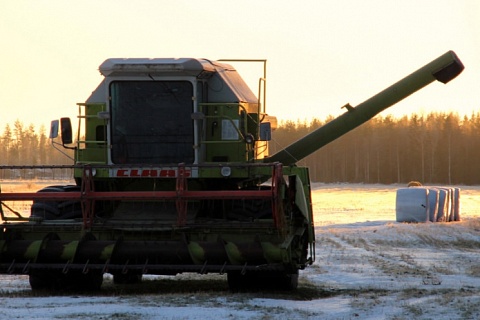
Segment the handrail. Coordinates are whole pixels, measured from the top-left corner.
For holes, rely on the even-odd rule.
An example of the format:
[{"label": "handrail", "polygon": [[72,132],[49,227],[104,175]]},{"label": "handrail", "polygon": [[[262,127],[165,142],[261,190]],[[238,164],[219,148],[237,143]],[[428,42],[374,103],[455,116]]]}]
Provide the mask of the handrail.
[{"label": "handrail", "polygon": [[[97,145],[96,149],[103,149],[104,157],[106,159],[108,159],[108,152],[109,148],[108,140],[106,134],[104,140],[82,140],[81,137],[82,119],[98,119],[102,120],[105,127],[107,126],[107,119],[102,119],[98,117],[98,115],[87,114],[87,107],[100,107],[102,111],[106,111],[106,103],[77,103],[78,108],[79,108],[77,117],[78,119],[78,127],[77,140],[76,142],[77,146],[77,150],[81,150],[92,148],[92,145]],[[75,162],[82,162],[83,160],[79,159],[79,152],[77,151],[75,154]],[[86,145],[84,149],[79,149],[82,144]],[[86,148],[88,144],[89,148]],[[86,127],[86,121],[85,124]]]},{"label": "handrail", "polygon": [[263,75],[264,76],[259,79],[259,87],[258,92],[259,92],[258,96],[259,112],[260,114],[260,107],[261,85],[263,81],[263,90],[264,94],[263,99],[263,113],[267,112],[266,111],[266,87],[267,69],[266,65],[267,61],[267,59],[220,59],[217,61],[234,62],[259,62],[263,63]]}]

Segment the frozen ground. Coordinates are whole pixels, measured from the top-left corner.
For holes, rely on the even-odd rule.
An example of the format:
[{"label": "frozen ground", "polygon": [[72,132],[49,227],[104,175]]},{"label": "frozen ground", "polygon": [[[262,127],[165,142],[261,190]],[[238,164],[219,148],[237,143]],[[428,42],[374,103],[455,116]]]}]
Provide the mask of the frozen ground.
[{"label": "frozen ground", "polygon": [[462,221],[445,223],[403,224],[395,222],[395,191],[399,186],[369,185],[346,185],[315,184],[313,196],[316,225],[316,263],[302,273],[297,293],[249,293],[233,294],[228,291],[225,276],[150,277],[138,288],[112,286],[110,277],[106,277],[102,292],[97,295],[60,295],[50,296],[34,294],[30,291],[27,276],[0,276],[0,318],[45,319],[59,318],[82,319],[480,319],[480,313],[480,187],[462,187],[461,200]]}]

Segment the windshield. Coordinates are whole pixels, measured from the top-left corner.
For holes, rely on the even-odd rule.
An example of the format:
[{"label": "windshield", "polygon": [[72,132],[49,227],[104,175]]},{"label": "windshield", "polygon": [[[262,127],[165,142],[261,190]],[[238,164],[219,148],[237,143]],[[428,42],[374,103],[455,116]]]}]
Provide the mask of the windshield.
[{"label": "windshield", "polygon": [[193,109],[193,85],[187,81],[118,81],[110,83],[111,109],[112,162],[119,164],[162,164],[193,163],[194,159],[193,140],[193,123],[191,116]]}]

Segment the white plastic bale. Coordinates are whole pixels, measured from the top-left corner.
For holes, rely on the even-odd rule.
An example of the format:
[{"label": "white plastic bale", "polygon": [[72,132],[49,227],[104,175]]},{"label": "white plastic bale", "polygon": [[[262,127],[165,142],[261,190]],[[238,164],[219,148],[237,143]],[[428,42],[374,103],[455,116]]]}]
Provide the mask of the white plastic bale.
[{"label": "white plastic bale", "polygon": [[415,187],[413,188],[401,188],[397,190],[396,197],[396,222],[427,222],[429,219],[429,203],[428,196],[429,190],[426,188]]},{"label": "white plastic bale", "polygon": [[454,206],[453,205],[454,217],[454,221],[459,221],[461,220],[460,215],[460,193],[461,189],[459,188],[454,188],[454,196],[453,200]]},{"label": "white plastic bale", "polygon": [[397,189],[396,212],[398,222],[423,222],[424,217],[423,212],[423,203],[424,191],[407,191],[410,190],[422,190],[427,189],[426,193],[427,199],[427,204],[425,209],[427,217],[427,221],[438,222],[460,221],[460,188],[456,188],[441,186],[434,187],[413,187]]},{"label": "white plastic bale", "polygon": [[446,221],[446,217],[448,213],[448,195],[449,197],[448,191],[444,188],[440,188],[438,189],[439,197],[438,205],[437,218],[436,222],[442,222]]},{"label": "white plastic bale", "polygon": [[428,191],[429,209],[429,221],[432,222],[436,222],[437,220],[438,209],[439,201],[439,190],[435,188],[428,188],[429,192]]},{"label": "white plastic bale", "polygon": [[448,221],[454,221],[454,188],[449,188],[449,200],[450,198],[449,207],[450,208],[449,210]]},{"label": "white plastic bale", "polygon": [[448,187],[440,187],[435,187],[445,193],[445,199],[443,199],[442,194],[440,194],[439,205],[439,211],[437,215],[437,221],[445,222],[456,221],[460,221],[460,188]]}]

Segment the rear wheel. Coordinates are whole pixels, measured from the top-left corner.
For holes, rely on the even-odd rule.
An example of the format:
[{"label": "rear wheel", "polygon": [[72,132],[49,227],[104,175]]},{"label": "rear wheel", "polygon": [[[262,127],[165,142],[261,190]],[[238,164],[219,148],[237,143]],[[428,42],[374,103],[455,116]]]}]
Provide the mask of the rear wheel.
[{"label": "rear wheel", "polygon": [[57,290],[61,289],[61,283],[60,279],[62,274],[60,272],[47,270],[36,270],[30,272],[29,277],[29,282],[32,290],[37,291],[48,291]]},{"label": "rear wheel", "polygon": [[65,285],[65,290],[78,291],[99,291],[102,285],[103,281],[103,273],[100,271],[90,271],[85,274],[80,271],[74,270],[76,271],[71,271],[65,275],[64,283]]},{"label": "rear wheel", "polygon": [[30,272],[29,278],[30,285],[33,291],[96,291],[100,290],[103,280],[103,274],[99,271],[90,271],[85,274],[80,271],[72,270],[65,274],[58,270],[35,270]]},{"label": "rear wheel", "polygon": [[262,272],[252,272],[243,274],[239,271],[232,271],[227,273],[227,280],[229,288],[232,292],[246,291],[273,290],[277,290],[292,291],[297,289],[298,285],[298,270],[295,270],[292,274],[284,271]]},{"label": "rear wheel", "polygon": [[234,271],[232,271],[227,273],[227,280],[230,291],[235,292],[241,291],[245,289],[246,285],[246,280],[248,280],[248,276],[243,275],[242,276],[240,272]]},{"label": "rear wheel", "polygon": [[299,274],[297,269],[295,273],[280,273],[275,279],[278,280],[277,286],[278,284],[279,289],[288,291],[292,291],[297,289],[298,285],[298,280]]}]

